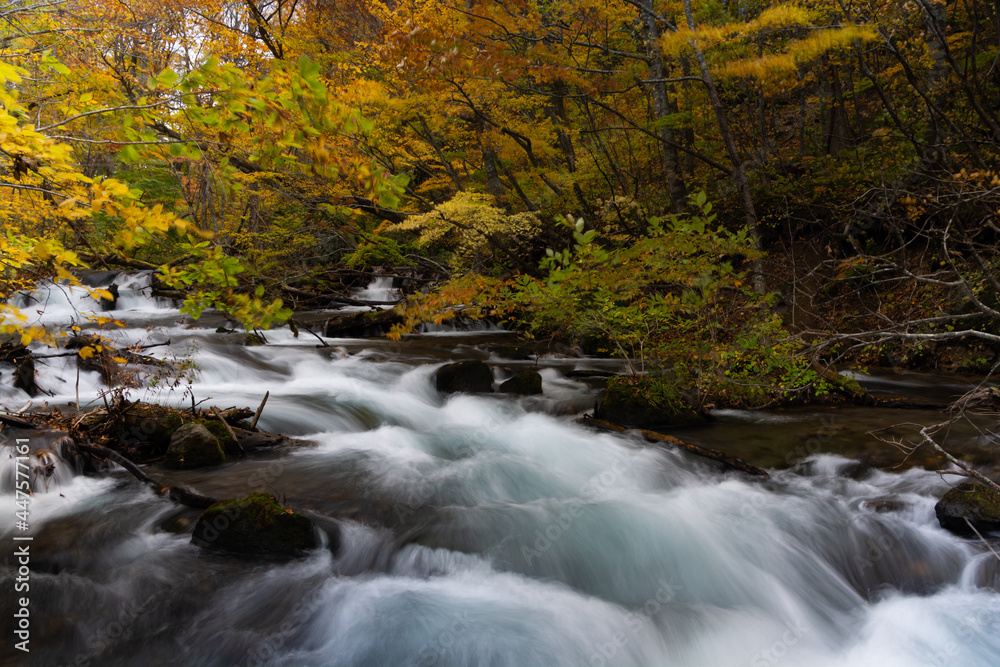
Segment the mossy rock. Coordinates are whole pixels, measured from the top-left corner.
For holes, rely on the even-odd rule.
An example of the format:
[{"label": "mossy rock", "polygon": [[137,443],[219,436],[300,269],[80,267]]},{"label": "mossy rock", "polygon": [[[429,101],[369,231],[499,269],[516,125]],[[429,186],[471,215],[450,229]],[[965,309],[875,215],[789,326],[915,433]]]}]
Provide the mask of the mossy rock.
[{"label": "mossy rock", "polygon": [[316,528],[310,519],[279,504],[272,494],[257,492],[242,498],[221,501],[210,506],[199,517],[192,536],[192,544],[209,549],[220,550],[246,556],[264,556],[282,558],[294,558],[319,545]]},{"label": "mossy rock", "polygon": [[541,376],[537,371],[531,370],[526,370],[518,373],[501,384],[499,388],[499,392],[521,395],[535,395],[543,393]]},{"label": "mossy rock", "polygon": [[203,424],[191,423],[182,426],[175,431],[171,437],[170,444],[165,455],[164,464],[168,467],[179,469],[190,469],[218,465],[224,462],[226,457],[219,440]]},{"label": "mossy rock", "polygon": [[635,377],[614,377],[609,380],[605,393],[595,412],[596,418],[632,427],[653,429],[701,422],[706,420],[706,415],[694,407],[669,381],[657,378]]},{"label": "mossy rock", "polygon": [[135,403],[126,410],[123,419],[123,430],[121,436],[121,441],[123,445],[129,446],[135,443],[148,442],[161,454],[165,453],[170,444],[171,438],[174,432],[183,425],[183,419],[179,412],[171,408],[163,406],[141,403]]},{"label": "mossy rock", "polygon": [[493,391],[493,377],[492,372],[486,363],[476,360],[470,360],[445,365],[438,369],[435,378],[435,384],[438,391],[445,393],[463,392],[468,393],[488,393]]},{"label": "mossy rock", "polygon": [[228,430],[224,424],[216,419],[198,419],[193,422],[203,425],[219,442],[224,452],[229,455],[241,452],[239,446],[236,442],[230,435]]},{"label": "mossy rock", "polygon": [[935,506],[935,512],[941,527],[960,535],[975,535],[974,531],[970,528],[969,523],[981,533],[1000,531],[1000,492],[983,484],[966,482],[949,490]]}]

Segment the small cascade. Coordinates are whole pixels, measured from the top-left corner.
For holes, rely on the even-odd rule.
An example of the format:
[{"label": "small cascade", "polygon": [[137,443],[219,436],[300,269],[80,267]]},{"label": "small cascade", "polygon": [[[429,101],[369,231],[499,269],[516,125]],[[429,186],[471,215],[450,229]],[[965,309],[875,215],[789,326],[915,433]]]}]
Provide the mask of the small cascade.
[{"label": "small cascade", "polygon": [[363,301],[367,301],[380,304],[398,301],[402,298],[401,290],[393,287],[393,277],[379,276],[373,279],[364,289],[358,290],[354,293],[354,298]]},{"label": "small cascade", "polygon": [[13,495],[16,490],[29,491],[34,495],[51,492],[66,488],[79,473],[74,454],[71,450],[72,441],[65,437],[54,438],[51,434],[42,435],[32,434],[31,437],[8,437],[6,444],[0,444],[0,493]]}]

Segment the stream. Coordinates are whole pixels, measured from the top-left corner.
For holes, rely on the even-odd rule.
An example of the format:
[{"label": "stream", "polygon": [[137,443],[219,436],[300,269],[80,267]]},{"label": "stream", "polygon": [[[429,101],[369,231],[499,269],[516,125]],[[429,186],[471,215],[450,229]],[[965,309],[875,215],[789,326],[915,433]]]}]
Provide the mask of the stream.
[{"label": "stream", "polygon": [[[54,475],[38,482],[30,502],[30,654],[15,650],[11,600],[17,578],[13,443],[27,437],[33,449],[55,448],[58,435],[7,428],[0,434],[0,583],[5,609],[0,625],[0,664],[5,665],[565,666],[790,667],[1000,666],[1000,561],[981,541],[958,538],[938,527],[933,504],[959,478],[939,475],[867,434],[899,423],[944,421],[940,411],[842,407],[807,407],[764,412],[720,411],[710,425],[676,431],[677,437],[746,458],[772,472],[769,481],[716,470],[709,462],[626,435],[596,432],[574,422],[593,407],[600,389],[570,374],[573,370],[619,371],[618,362],[550,354],[520,362],[502,357],[514,339],[504,331],[429,332],[395,343],[385,339],[324,339],[283,329],[265,332],[269,345],[236,345],[237,334],[215,331],[225,321],[209,313],[196,322],[179,314],[176,302],[148,297],[149,274],[120,275],[117,310],[98,314],[120,319],[126,326],[101,331],[119,344],[171,342],[147,353],[189,367],[190,383],[163,377],[151,388],[130,390],[130,398],[190,407],[189,387],[200,407],[256,406],[271,392],[258,426],[301,439],[301,445],[207,469],[179,471],[146,466],[151,475],[214,497],[234,497],[262,489],[340,537],[339,546],[319,548],[290,563],[248,560],[202,550],[189,542],[197,513],[158,495],[121,470],[102,478],[80,474],[58,460]],[[458,359],[486,359],[499,379],[536,364],[544,380],[542,396],[440,395],[433,386],[436,367]],[[37,385],[53,395],[33,399],[68,411],[103,406],[99,374],[77,371],[72,357],[38,361]],[[92,329],[80,314],[100,309],[80,288],[48,285],[20,304],[31,321]],[[860,379],[873,390],[946,402],[974,386],[974,378],[868,373]],[[987,463],[997,440],[972,426],[949,433],[948,444]],[[29,401],[11,382],[11,367],[0,367],[0,405],[13,412]],[[361,298],[391,298],[390,283],[370,285]],[[316,323],[332,313],[311,313]]]}]

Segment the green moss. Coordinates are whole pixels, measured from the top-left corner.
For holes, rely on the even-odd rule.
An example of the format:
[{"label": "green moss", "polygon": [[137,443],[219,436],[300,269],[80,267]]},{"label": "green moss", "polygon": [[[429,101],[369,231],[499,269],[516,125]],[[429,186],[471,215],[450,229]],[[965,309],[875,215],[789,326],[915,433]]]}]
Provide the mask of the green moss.
[{"label": "green moss", "polygon": [[181,415],[175,410],[162,406],[138,403],[131,406],[126,412],[123,418],[123,430],[121,439],[124,444],[128,444],[132,442],[150,442],[162,455],[170,444],[171,435],[184,423]]},{"label": "green moss", "polygon": [[950,490],[942,499],[961,504],[970,510],[978,511],[983,516],[991,516],[1000,518],[1000,493],[993,489],[983,484],[964,483]]},{"label": "green moss", "polygon": [[969,527],[970,522],[979,532],[986,532],[1000,530],[1000,492],[983,484],[973,483],[963,483],[947,492],[935,506],[935,511],[940,524],[945,528],[959,534],[968,535],[974,533]]},{"label": "green moss", "polygon": [[164,464],[168,467],[179,469],[190,469],[218,465],[225,461],[226,456],[218,439],[200,423],[190,423],[182,426],[175,431],[165,455]]},{"label": "green moss", "polygon": [[239,450],[237,444],[229,434],[228,430],[224,424],[216,419],[198,419],[193,422],[202,425],[214,436],[218,439],[223,449],[227,454],[231,454]]},{"label": "green moss", "polygon": [[221,501],[209,507],[199,518],[191,542],[206,548],[219,549],[245,555],[261,555],[285,557],[295,557],[318,545],[312,521],[279,504],[272,494],[257,492],[242,498]]}]

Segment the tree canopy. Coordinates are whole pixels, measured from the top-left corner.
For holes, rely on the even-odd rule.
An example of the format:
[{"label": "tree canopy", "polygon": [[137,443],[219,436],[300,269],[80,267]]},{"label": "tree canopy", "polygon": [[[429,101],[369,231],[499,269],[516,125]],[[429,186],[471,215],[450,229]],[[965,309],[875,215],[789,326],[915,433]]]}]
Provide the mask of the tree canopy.
[{"label": "tree canopy", "polygon": [[[3,333],[55,340],[17,316],[10,304],[15,295],[44,277],[70,281],[83,266],[149,268],[187,295],[187,313],[218,307],[249,328],[283,322],[296,295],[344,290],[371,266],[416,266],[470,304],[482,302],[486,312],[545,313],[552,330],[572,330],[577,319],[509,295],[537,280],[553,290],[582,251],[585,280],[632,282],[631,292],[605,303],[605,310],[677,303],[710,282],[721,297],[750,284],[753,293],[729,302],[730,314],[763,308],[759,321],[806,329],[821,329],[826,315],[812,300],[821,285],[833,302],[849,293],[868,341],[917,333],[913,321],[962,316],[965,329],[989,332],[982,319],[995,317],[994,234],[1000,203],[1000,66],[1000,16],[995,2],[691,2],[687,0],[347,0],[183,0],[166,4],[139,0],[19,0],[0,7],[0,244]],[[866,286],[938,290],[920,310],[865,298]],[[741,242],[710,257],[701,245],[684,246],[684,234],[710,244],[738,235]],[[712,226],[698,228],[706,199],[715,203]],[[432,295],[412,312],[446,305]],[[668,317],[699,321],[678,305]],[[665,327],[652,315],[642,326]]]}]

